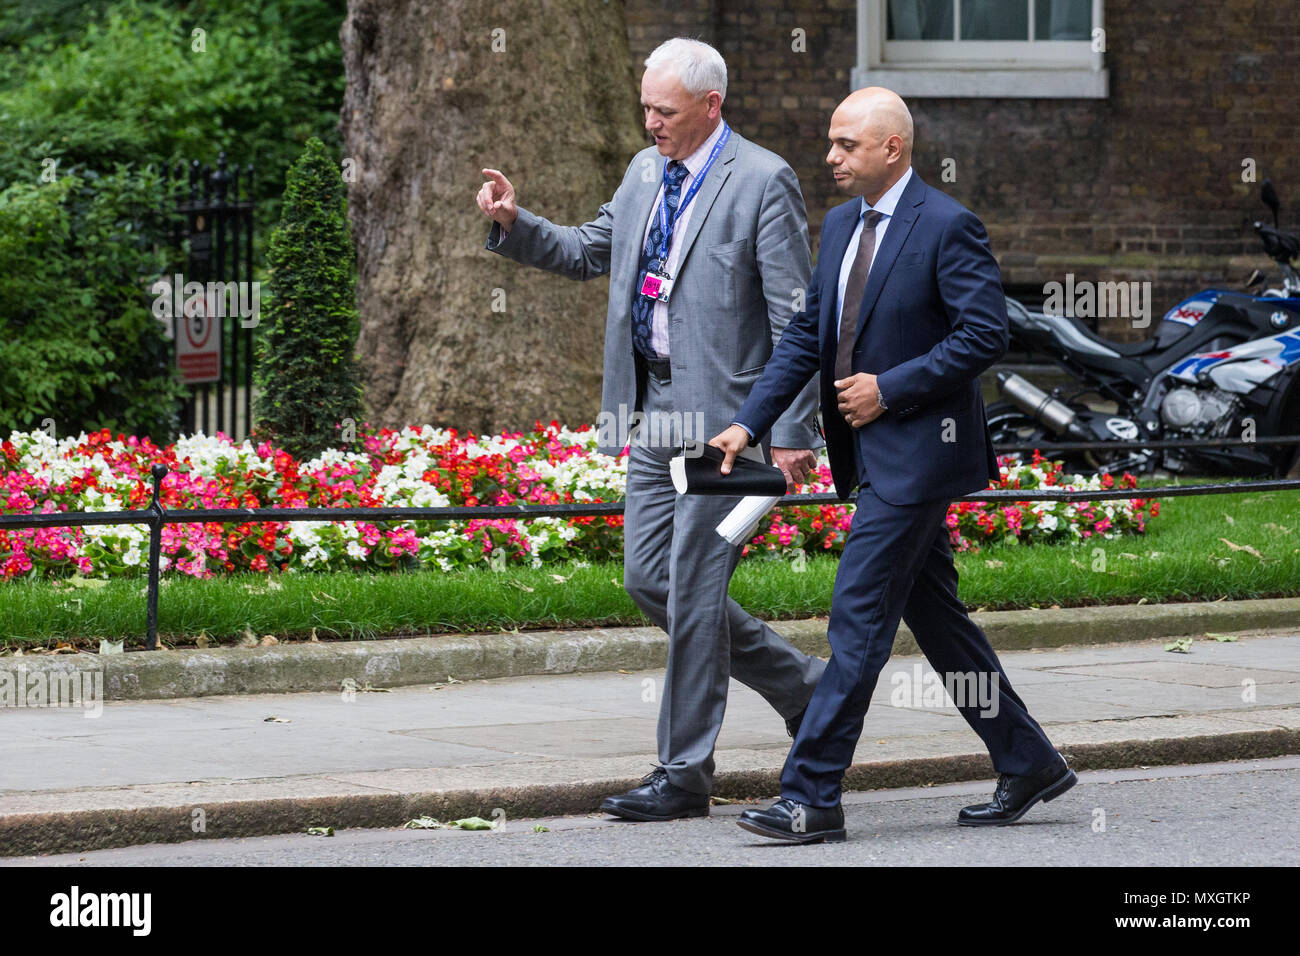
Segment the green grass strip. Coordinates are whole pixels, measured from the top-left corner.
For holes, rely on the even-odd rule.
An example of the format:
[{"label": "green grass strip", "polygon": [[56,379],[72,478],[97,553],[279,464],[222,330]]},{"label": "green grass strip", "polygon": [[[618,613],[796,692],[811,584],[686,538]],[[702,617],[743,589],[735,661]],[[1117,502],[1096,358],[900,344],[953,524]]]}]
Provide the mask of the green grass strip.
[{"label": "green grass strip", "polygon": [[[285,639],[305,639],[314,627],[320,640],[648,623],[622,589],[619,564],[596,564],[591,566],[378,575],[349,573],[232,576],[205,580],[165,578],[160,594],[159,631],[166,643],[189,644],[202,632],[215,642],[236,643],[248,632]],[[973,608],[995,609],[1123,603],[1234,599],[1300,595],[1300,492],[1272,492],[1166,499],[1144,536],[1129,535],[1094,545],[995,545],[957,556],[962,599]],[[143,579],[83,583],[19,581],[0,585],[0,644],[97,643],[99,638],[126,639],[131,646],[144,641],[146,600]],[[801,560],[794,554],[741,561],[730,593],[751,612],[768,619],[827,615],[838,561],[822,555]]]}]

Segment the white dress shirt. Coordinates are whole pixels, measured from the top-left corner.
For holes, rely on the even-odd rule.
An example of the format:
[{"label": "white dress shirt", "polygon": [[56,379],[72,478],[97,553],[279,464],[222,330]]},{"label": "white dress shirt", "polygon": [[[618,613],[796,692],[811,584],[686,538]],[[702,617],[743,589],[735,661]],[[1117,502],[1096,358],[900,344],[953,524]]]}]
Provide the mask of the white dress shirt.
[{"label": "white dress shirt", "polygon": [[[882,195],[873,207],[861,196],[858,221],[842,260],[839,273],[836,309],[835,341],[838,342],[838,333],[844,295],[850,271],[856,257],[867,210],[874,209],[882,214],[875,227],[875,244],[872,255],[872,261],[868,267],[868,275],[883,241],[885,232],[903,192],[913,173],[910,165],[902,177]],[[748,425],[733,420],[732,424],[740,425],[753,438],[753,432]],[[878,391],[880,405],[885,408],[885,397]]]},{"label": "white dress shirt", "polygon": [[[679,195],[683,198],[707,161],[710,153],[724,130],[721,118],[714,130],[701,146],[683,161],[687,169]],[[699,194],[685,209],[680,211],[673,225],[666,266],[669,275],[676,279],[682,242]],[[659,356],[669,357],[668,303],[656,301],[652,312],[651,346]],[[661,183],[643,232],[642,251],[653,223],[657,220],[663,197],[662,170],[661,166]]]},{"label": "white dress shirt", "polygon": [[840,267],[838,285],[836,335],[837,341],[843,300],[850,272],[856,257],[864,225],[866,212],[873,209],[882,215],[875,227],[875,244],[868,273],[881,246],[887,229],[902,193],[913,174],[910,165],[903,176],[881,196],[878,202],[872,207],[862,196],[858,221],[845,253]]},{"label": "white dress shirt", "polygon": [[[862,197],[858,221],[842,261],[839,274],[835,332],[837,343],[842,314],[842,308],[846,286],[859,247],[867,211],[873,209],[882,215],[875,227],[875,240],[871,262],[868,266],[868,277],[875,258],[882,244],[887,229],[903,191],[913,175],[910,165],[902,177],[881,196],[877,203],[873,206]],[[885,407],[885,397],[877,391],[881,407]]]}]

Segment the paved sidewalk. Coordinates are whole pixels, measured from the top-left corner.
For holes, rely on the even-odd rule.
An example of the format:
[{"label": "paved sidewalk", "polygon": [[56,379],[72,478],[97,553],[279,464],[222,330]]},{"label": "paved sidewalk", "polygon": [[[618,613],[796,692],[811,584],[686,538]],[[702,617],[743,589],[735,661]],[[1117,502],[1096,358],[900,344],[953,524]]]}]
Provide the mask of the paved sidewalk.
[{"label": "paved sidewalk", "polygon": [[[299,830],[310,825],[391,826],[424,812],[443,819],[504,809],[513,817],[591,811],[603,796],[647,772],[653,761],[660,671],[510,678],[347,694],[336,692],[108,702],[97,719],[74,710],[19,709],[0,712],[0,854],[7,855]],[[1195,641],[1189,654],[1166,653],[1163,641],[1006,652],[1001,655],[1013,684],[1059,748],[1081,769],[1247,758],[1300,753],[1300,634],[1242,634],[1236,642]],[[993,776],[980,742],[953,708],[891,706],[898,674],[914,680],[921,657],[893,657],[883,672],[847,784],[855,789],[920,785]],[[716,794],[739,798],[772,796],[789,743],[782,722],[755,693],[733,681],[726,720],[718,744]]]},{"label": "paved sidewalk", "polygon": [[[119,654],[86,653],[0,657],[0,688],[9,672],[99,676],[107,700],[150,700],[238,694],[332,692],[348,679],[381,687],[418,686],[453,677],[464,680],[664,668],[667,658],[667,635],[658,627],[642,626],[457,634],[358,641],[284,642],[274,646],[190,648]],[[1300,626],[1300,597],[1228,601],[1114,605],[971,612],[998,652],[1203,636],[1208,633],[1290,630]],[[771,621],[775,630],[803,652],[828,657],[827,618]],[[901,625],[893,645],[895,655],[920,653],[907,625]]]}]

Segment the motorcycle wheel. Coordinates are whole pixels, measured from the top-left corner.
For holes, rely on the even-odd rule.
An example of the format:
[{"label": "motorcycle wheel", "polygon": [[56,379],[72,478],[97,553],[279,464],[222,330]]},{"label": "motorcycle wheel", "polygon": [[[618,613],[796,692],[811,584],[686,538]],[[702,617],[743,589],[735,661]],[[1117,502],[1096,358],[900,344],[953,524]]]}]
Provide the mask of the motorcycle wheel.
[{"label": "motorcycle wheel", "polygon": [[[1017,444],[1040,444],[1044,446],[1061,440],[1011,402],[994,402],[987,407],[986,414],[994,446]],[[1104,469],[1106,463],[1113,461],[1128,452],[1112,453],[1088,452],[1082,453],[1048,452],[1043,457],[1060,462],[1067,473],[1092,474]],[[1001,456],[1012,465],[1032,460],[1032,453],[1009,452]],[[1070,403],[1075,409],[1086,410],[1087,406],[1081,403]]]},{"label": "motorcycle wheel", "polygon": [[[993,446],[1044,442],[1053,439],[1041,425],[1012,403],[1000,401],[989,405],[985,411]],[[998,455],[1013,464],[1031,460],[1032,453],[1009,452]]]}]

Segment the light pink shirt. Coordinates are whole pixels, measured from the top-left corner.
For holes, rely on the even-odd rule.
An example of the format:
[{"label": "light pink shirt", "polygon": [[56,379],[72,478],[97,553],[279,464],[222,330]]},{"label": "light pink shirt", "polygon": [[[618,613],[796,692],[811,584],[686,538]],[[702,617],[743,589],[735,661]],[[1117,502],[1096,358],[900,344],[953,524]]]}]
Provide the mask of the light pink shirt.
[{"label": "light pink shirt", "polygon": [[[682,183],[680,195],[684,197],[690,186],[705,164],[710,153],[723,131],[723,123],[721,118],[714,130],[701,146],[683,161],[688,172]],[[676,278],[680,253],[682,244],[681,239],[685,234],[696,203],[694,199],[688,206],[680,212],[673,225],[667,260],[667,270],[669,275]],[[668,303],[656,301],[652,315],[651,344],[658,355],[669,356],[668,313]],[[657,218],[663,195],[662,180],[643,233],[642,249],[648,237],[652,224]]]}]

